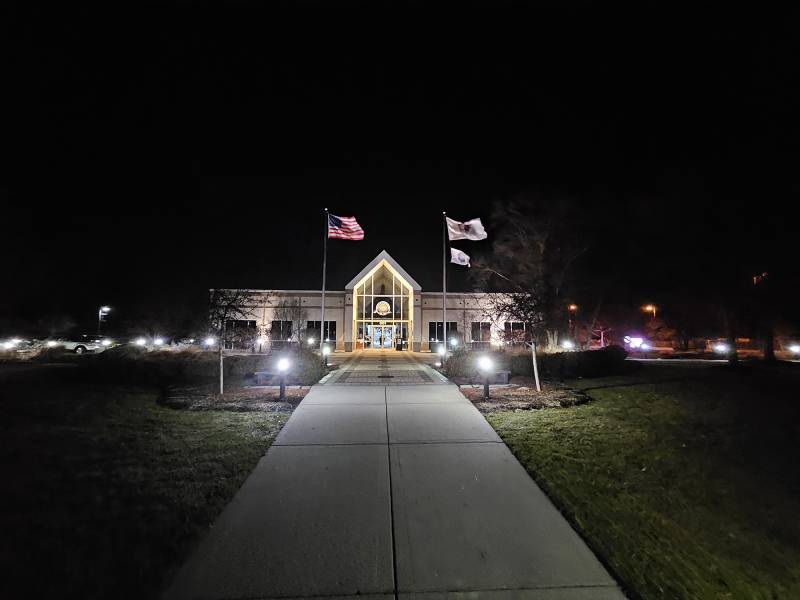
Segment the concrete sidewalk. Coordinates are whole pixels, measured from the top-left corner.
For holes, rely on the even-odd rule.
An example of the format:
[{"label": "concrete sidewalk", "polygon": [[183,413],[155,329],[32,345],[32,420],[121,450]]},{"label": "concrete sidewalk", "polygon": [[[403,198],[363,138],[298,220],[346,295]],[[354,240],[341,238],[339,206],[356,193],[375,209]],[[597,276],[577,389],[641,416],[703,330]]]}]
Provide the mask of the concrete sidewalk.
[{"label": "concrete sidewalk", "polygon": [[379,386],[315,385],[299,406],[269,450],[166,592],[166,599],[226,599],[340,597],[455,599],[624,599],[611,577],[521,466],[478,411],[451,385]]}]

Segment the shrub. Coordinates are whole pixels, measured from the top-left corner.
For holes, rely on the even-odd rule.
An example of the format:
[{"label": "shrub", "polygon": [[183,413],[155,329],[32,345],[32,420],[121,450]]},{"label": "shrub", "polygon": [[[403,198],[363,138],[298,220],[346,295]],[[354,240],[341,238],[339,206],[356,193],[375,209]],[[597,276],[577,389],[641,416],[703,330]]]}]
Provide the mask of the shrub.
[{"label": "shrub", "polygon": [[[566,378],[589,377],[597,377],[619,373],[624,370],[627,352],[619,346],[612,346],[599,350],[576,352],[565,352],[550,354],[537,354],[537,360],[540,377],[551,380],[562,380]],[[444,372],[449,377],[471,379],[478,378],[477,356],[488,355],[494,362],[496,370],[509,370],[511,375],[534,376],[530,352],[509,353],[496,351],[482,353],[461,351],[451,354],[446,362]]]}]

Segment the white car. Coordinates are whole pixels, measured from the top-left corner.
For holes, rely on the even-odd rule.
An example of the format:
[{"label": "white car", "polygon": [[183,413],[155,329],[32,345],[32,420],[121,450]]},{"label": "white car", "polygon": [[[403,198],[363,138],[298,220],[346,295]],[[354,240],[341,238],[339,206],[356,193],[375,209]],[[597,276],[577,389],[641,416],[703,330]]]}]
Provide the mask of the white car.
[{"label": "white car", "polygon": [[107,337],[103,336],[84,334],[74,336],[51,338],[45,341],[45,346],[51,348],[59,348],[79,354],[87,352],[101,352],[115,345],[114,341]]}]

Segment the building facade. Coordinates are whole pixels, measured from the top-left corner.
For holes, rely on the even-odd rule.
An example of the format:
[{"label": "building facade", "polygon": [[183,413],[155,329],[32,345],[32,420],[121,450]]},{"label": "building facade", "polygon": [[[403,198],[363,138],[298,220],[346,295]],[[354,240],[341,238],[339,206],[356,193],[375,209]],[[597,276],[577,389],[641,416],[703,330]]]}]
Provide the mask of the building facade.
[{"label": "building facade", "polygon": [[423,292],[418,283],[384,250],[348,283],[343,291],[325,291],[324,327],[322,321],[322,292],[318,290],[250,290],[253,300],[251,310],[252,320],[246,321],[246,326],[258,332],[259,344],[274,346],[287,343],[318,343],[322,334],[329,345],[339,351],[386,349],[421,351],[434,351],[444,343],[446,328],[448,342],[452,348],[461,344],[476,348],[524,341],[524,324],[504,320],[491,312],[491,293],[447,293],[447,325],[443,322],[442,292]]}]

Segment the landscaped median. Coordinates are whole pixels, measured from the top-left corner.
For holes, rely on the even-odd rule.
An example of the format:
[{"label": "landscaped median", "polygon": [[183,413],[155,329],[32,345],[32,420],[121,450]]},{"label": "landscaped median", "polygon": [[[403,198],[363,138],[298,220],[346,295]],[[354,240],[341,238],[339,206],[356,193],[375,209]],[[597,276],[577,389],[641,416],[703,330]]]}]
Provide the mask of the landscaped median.
[{"label": "landscaped median", "polygon": [[5,574],[0,590],[2,597],[153,598],[185,558],[191,546],[222,511],[265,452],[309,387],[288,387],[286,401],[280,401],[274,388],[249,389],[242,387],[251,369],[231,360],[230,389],[223,396],[213,393],[214,361],[200,357],[109,355],[70,365],[30,364],[3,375],[0,397],[0,424],[3,441],[0,452],[5,478],[0,525],[5,538],[0,563]]},{"label": "landscaped median", "polygon": [[795,403],[797,379],[766,376],[757,368],[743,371],[724,367],[648,366],[627,375],[569,382],[576,389],[589,395],[590,401],[566,408],[487,411],[487,419],[535,479],[615,575],[631,597],[649,599],[800,598],[800,477],[798,473],[800,407]]}]

